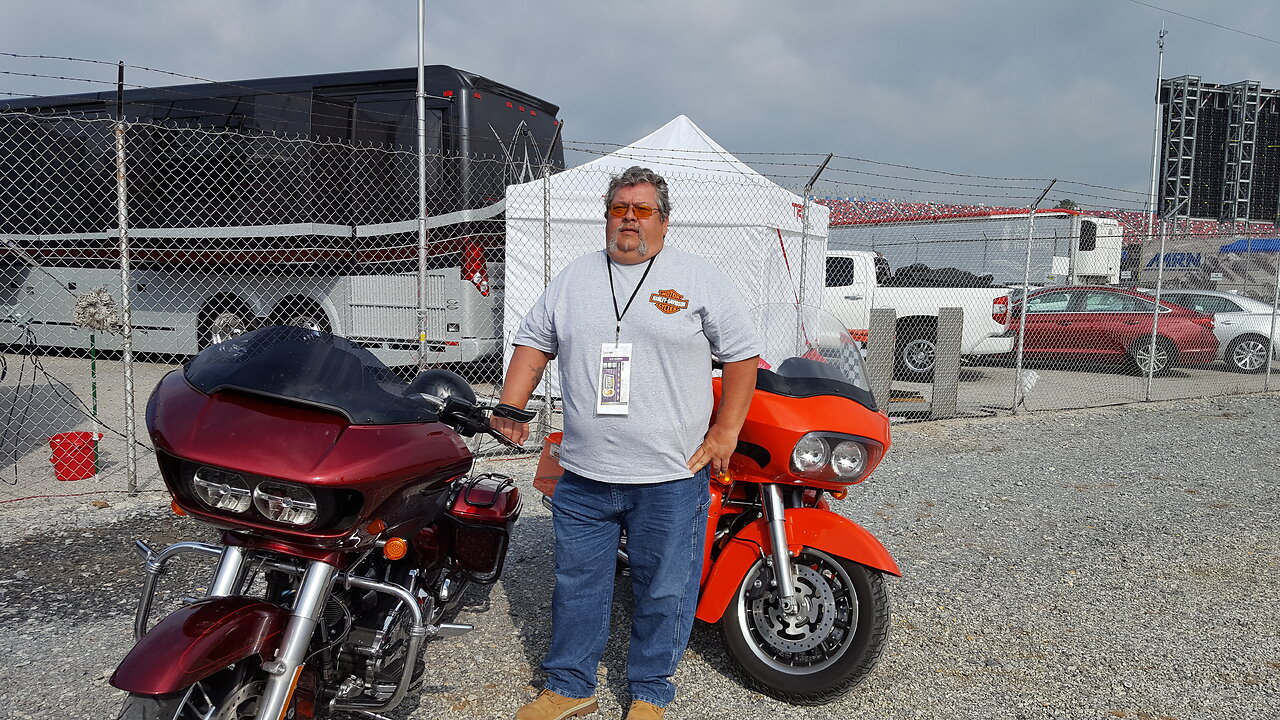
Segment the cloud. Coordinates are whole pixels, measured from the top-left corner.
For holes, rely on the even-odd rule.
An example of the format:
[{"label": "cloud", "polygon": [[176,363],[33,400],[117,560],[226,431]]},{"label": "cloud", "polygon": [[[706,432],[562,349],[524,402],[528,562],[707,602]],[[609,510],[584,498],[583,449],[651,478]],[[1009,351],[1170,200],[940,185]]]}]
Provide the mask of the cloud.
[{"label": "cloud", "polygon": [[[491,0],[485,3],[427,3],[427,62],[452,65],[493,78],[559,105],[570,140],[624,144],[685,113],[731,151],[742,153],[827,153],[979,175],[1062,178],[1141,191],[1148,184],[1156,56],[1154,39],[1162,21],[1167,24],[1166,76],[1192,72],[1220,84],[1255,78],[1268,87],[1280,87],[1280,74],[1270,62],[1275,45],[1132,3],[1094,0],[1034,4],[1020,0],[861,0],[782,3],[763,0],[657,0],[643,5],[547,0],[537,3]],[[416,3],[400,0],[226,0],[222,2],[55,0],[9,4],[0,34],[0,47],[14,52],[85,57],[223,80],[410,66],[416,61]],[[5,58],[0,69],[98,79],[99,85],[0,74],[1,91],[45,94],[110,88],[114,67]],[[1239,0],[1226,14],[1219,5],[1189,0],[1162,0],[1171,10],[1246,29],[1257,35],[1280,38],[1280,11],[1264,0]],[[130,68],[130,83],[172,84],[183,80]]]}]

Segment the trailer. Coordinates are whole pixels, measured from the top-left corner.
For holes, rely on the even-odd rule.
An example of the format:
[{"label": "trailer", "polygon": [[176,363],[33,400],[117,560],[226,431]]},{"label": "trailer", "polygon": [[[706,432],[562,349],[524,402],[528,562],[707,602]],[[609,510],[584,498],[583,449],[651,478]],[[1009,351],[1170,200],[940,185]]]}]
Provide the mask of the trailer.
[{"label": "trailer", "polygon": [[844,211],[831,223],[829,244],[832,249],[880,252],[889,265],[902,271],[921,265],[931,268],[952,268],[978,276],[990,276],[990,284],[999,286],[1061,284],[1114,284],[1119,281],[1123,230],[1118,220],[1090,216],[1071,210],[1036,210],[1032,228],[1031,215],[1026,209],[978,209],[961,212],[915,214],[911,219],[859,217],[856,201],[850,205],[855,211]]},{"label": "trailer", "polygon": [[[418,362],[418,168],[416,101],[417,67],[128,90],[118,107],[116,93],[17,99],[0,104],[0,177],[6,185],[0,216],[0,343],[87,348],[91,337],[72,320],[76,301],[91,288],[107,288],[120,301],[122,250],[119,209],[125,207],[134,349],[143,352],[189,354],[258,325],[288,323],[349,336],[394,366]],[[478,75],[443,65],[423,68],[426,88],[427,284],[425,290],[428,362],[471,361],[501,352],[505,186],[564,168],[556,105]],[[121,132],[127,195],[116,192],[117,131]],[[120,338],[99,333],[96,347],[110,347]]]}]

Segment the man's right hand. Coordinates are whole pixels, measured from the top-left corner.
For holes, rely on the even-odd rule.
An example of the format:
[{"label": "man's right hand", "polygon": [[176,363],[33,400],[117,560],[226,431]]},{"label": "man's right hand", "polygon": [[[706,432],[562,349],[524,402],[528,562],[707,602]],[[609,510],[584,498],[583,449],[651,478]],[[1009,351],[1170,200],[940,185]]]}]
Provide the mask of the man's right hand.
[{"label": "man's right hand", "polygon": [[523,445],[528,438],[529,434],[529,427],[528,423],[517,422],[508,418],[497,416],[491,416],[489,419],[490,426],[509,440],[518,445]]},{"label": "man's right hand", "polygon": [[[516,345],[505,376],[499,403],[519,409],[525,408],[530,396],[541,380],[547,364],[555,356],[528,346]],[[492,414],[489,419],[490,427],[517,445],[523,445],[529,435],[528,423],[517,421],[499,414]]]}]

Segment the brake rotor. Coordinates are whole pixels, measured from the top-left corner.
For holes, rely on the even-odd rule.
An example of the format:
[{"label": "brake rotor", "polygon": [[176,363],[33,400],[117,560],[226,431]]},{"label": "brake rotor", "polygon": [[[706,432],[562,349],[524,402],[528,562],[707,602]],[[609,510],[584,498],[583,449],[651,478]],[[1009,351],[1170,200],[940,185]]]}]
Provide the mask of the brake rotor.
[{"label": "brake rotor", "polygon": [[257,717],[257,711],[265,685],[264,681],[258,680],[241,684],[231,695],[227,697],[221,709],[215,717],[215,720],[251,720]]},{"label": "brake rotor", "polygon": [[795,593],[798,610],[794,616],[788,616],[782,610],[778,596],[774,593],[763,594],[751,601],[750,610],[755,627],[764,641],[777,651],[794,654],[809,651],[817,647],[830,636],[835,622],[836,599],[826,579],[817,571],[809,566],[793,564]]}]

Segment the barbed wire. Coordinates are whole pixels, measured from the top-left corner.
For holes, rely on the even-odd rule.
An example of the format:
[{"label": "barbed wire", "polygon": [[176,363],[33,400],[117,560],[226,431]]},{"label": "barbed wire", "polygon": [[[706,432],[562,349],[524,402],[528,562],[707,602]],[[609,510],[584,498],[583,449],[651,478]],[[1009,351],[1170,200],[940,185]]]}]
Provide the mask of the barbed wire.
[{"label": "barbed wire", "polygon": [[[296,125],[303,121],[313,130],[310,135],[299,137],[308,137],[323,141],[340,142],[350,142],[345,136],[354,131],[364,124],[373,124],[380,121],[355,119],[352,123],[342,124],[319,122],[310,114],[302,113],[306,120],[261,112],[256,109],[252,115],[235,116],[245,122],[250,119]],[[504,140],[481,130],[439,128],[432,133],[442,141],[494,142]],[[79,108],[47,108],[24,106],[10,106],[0,109],[0,113],[18,113],[54,117],[81,117],[85,111]],[[172,105],[185,100],[161,101],[126,100],[126,107],[151,107],[169,111],[191,112],[181,108],[177,108]],[[207,125],[178,122],[192,118],[169,119],[133,117],[126,120],[135,123],[161,123],[173,127],[211,127]],[[412,116],[380,113],[398,119],[397,125],[411,125],[413,120]],[[230,102],[229,98],[213,96],[192,96],[196,99]],[[282,131],[245,128],[227,128],[260,133],[278,133]],[[109,109],[105,107],[98,112],[107,117],[94,119],[114,119]],[[321,134],[316,130],[337,130],[339,137]],[[399,144],[392,146],[413,152],[417,150],[408,145]],[[8,92],[0,92],[5,95],[26,98],[31,96]],[[74,95],[52,96],[62,99],[76,99]]]},{"label": "barbed wire", "polygon": [[[1008,183],[1049,183],[1049,178],[1007,177],[954,172],[836,154],[833,159],[973,181],[981,180]],[[803,167],[813,170],[823,156],[815,153],[793,154],[746,152],[738,155],[759,158],[750,165],[764,168],[783,167]],[[250,91],[256,94],[295,97],[286,93],[277,93],[236,83],[216,81],[190,74],[138,65],[125,65],[137,69],[200,82]],[[831,171],[928,184],[947,185],[948,181],[901,176],[849,168],[834,167]],[[562,140],[562,149],[589,153],[598,152],[591,148],[609,149],[604,154],[610,154],[625,146],[615,143],[584,141],[569,142]],[[442,130],[437,134],[443,139],[468,140],[480,138],[489,139],[485,134],[464,129]],[[1065,180],[1061,184],[1103,190],[1124,195],[1141,196],[1141,192],[1075,181]],[[315,129],[341,130],[344,134],[353,129],[353,124],[317,123],[313,117],[308,119],[314,135],[321,138]],[[104,65],[115,65],[104,61],[63,56],[28,56],[15,53],[0,53],[12,57],[31,57],[86,62]],[[959,186],[983,189],[1026,190],[1020,186],[964,182]],[[258,112],[255,107],[254,119],[286,123],[296,123],[299,119]],[[171,110],[178,101],[153,101],[131,101],[130,105],[141,105]],[[228,100],[222,97],[207,95],[200,96],[170,88],[159,89],[201,100]],[[403,115],[374,110],[361,110],[371,115],[397,119],[398,124],[406,121]],[[811,163],[797,163],[765,159],[771,157],[800,157],[813,158]],[[685,159],[720,154],[715,151],[683,151]],[[347,105],[312,99],[313,104],[349,109]],[[1092,199],[1133,202],[1129,200],[1099,195],[1086,195]],[[867,188],[902,191],[891,187],[863,184]],[[780,179],[801,180],[806,178],[776,174]],[[984,197],[1000,197],[999,194],[979,194]],[[681,160],[680,153],[669,159]],[[334,137],[323,137],[329,141],[336,141]],[[105,84],[114,84],[108,81],[95,81]]]},{"label": "barbed wire", "polygon": [[[898,174],[835,164],[828,169],[832,176],[821,178],[822,184],[880,192],[929,194],[920,188],[905,188],[886,183],[858,182],[841,176],[876,178],[938,188],[937,193],[949,197],[965,196],[1019,202],[1035,191],[1025,184],[1050,182],[1048,178],[996,176],[928,168],[846,155],[833,155],[833,161],[876,168],[890,168],[911,174]],[[794,185],[802,183],[826,156],[818,153],[784,153],[748,151],[735,154],[770,178]],[[1140,191],[1073,180],[1059,180],[1059,187],[1079,198],[1100,203],[1132,207],[1146,201],[1146,194]],[[411,153],[417,151],[405,145],[346,139],[345,135],[359,125],[360,119],[342,125],[319,122],[307,117],[312,130],[309,134],[296,133],[295,139],[347,145],[357,143]],[[214,81],[196,75],[140,65],[125,64],[129,68],[267,95],[296,99],[296,95],[275,92],[233,82]],[[594,141],[567,141],[562,139],[563,150],[599,155],[615,154],[624,145]],[[493,140],[486,133],[464,128],[442,129],[434,134],[443,140]],[[686,151],[663,157],[694,172],[701,169],[688,162],[722,154],[715,151]],[[78,57],[0,52],[7,57],[80,62],[115,67],[117,63]],[[191,112],[198,109],[175,107],[185,99],[159,100],[130,100],[131,105],[147,106],[167,111]],[[193,100],[232,102],[231,98],[167,88],[157,88]],[[255,107],[252,119],[259,122],[270,121],[286,124],[299,122],[301,118],[262,112]],[[114,85],[113,81],[1,70],[0,74],[74,80]],[[150,122],[167,127],[221,130],[198,122],[181,123],[153,117]],[[289,137],[288,133],[252,128],[231,128],[231,132],[245,132],[264,136]],[[408,122],[406,115],[368,109],[367,114],[395,119],[398,125]],[[351,109],[349,105],[314,99],[313,104]],[[787,168],[804,168],[804,175],[778,172]],[[325,129],[340,131],[337,137],[319,135]],[[136,84],[128,84],[130,88],[143,88]],[[493,162],[501,162],[502,158],[494,156]],[[14,97],[18,93],[3,92]]]},{"label": "barbed wire", "polygon": [[[996,176],[948,171],[845,155],[833,155],[834,160],[919,173],[925,177],[912,177],[839,166],[830,167],[830,171],[920,184],[1012,192],[1032,192],[1020,183],[1048,184],[1049,178]],[[751,165],[780,180],[800,182],[808,178],[808,172],[803,176],[769,172],[772,168],[800,167],[813,170],[825,156],[817,153],[771,153],[751,151],[735,154],[740,158],[753,158]],[[1120,196],[1091,193],[1076,193],[1079,197],[1129,205],[1146,196],[1139,191],[1071,180],[1061,180],[1060,186],[1098,190]],[[276,96],[296,99],[295,95],[270,91],[234,82],[217,81],[192,74],[126,63],[125,67],[208,84],[248,91],[258,95]],[[312,137],[330,142],[345,142],[344,135],[352,131],[359,120],[347,124],[317,123],[315,117],[308,117]],[[615,153],[625,145],[593,141],[567,141],[562,139],[562,150],[604,155]],[[31,55],[0,51],[0,56],[81,62],[114,67],[118,64],[94,59],[51,55]],[[451,130],[442,129],[436,134],[443,140],[490,140],[487,134],[462,128]],[[686,151],[663,158],[678,161],[721,155],[715,151]],[[173,111],[179,101],[134,100],[129,103]],[[156,89],[186,96],[192,100],[230,100],[216,95],[199,95],[170,87]],[[300,119],[260,112],[255,106],[254,119],[295,124]],[[847,186],[906,193],[905,189],[884,185],[849,182]],[[362,109],[366,114],[395,119],[399,125],[407,121],[404,115],[382,111]],[[312,98],[312,104],[350,109],[349,105]],[[318,130],[341,131],[338,138],[320,135]],[[1004,197],[1008,193],[976,193],[975,197]],[[807,158],[810,162],[796,163],[789,158]],[[963,194],[958,191],[942,191],[949,196]],[[394,145],[407,151],[414,151],[405,145]],[[112,81],[88,81],[114,85]],[[934,175],[956,181],[933,179]],[[1,70],[4,74],[24,74]],[[180,127],[201,127],[201,125],[183,125]],[[841,182],[827,178],[823,182]]]},{"label": "barbed wire", "polygon": [[[7,70],[0,70],[0,75],[5,75],[23,77],[69,81],[82,82],[117,86],[118,82],[86,78],[22,72]],[[125,83],[124,87],[137,88],[142,88],[142,85],[130,84]]]},{"label": "barbed wire", "polygon": [[[184,73],[125,63],[125,69],[135,69],[199,82],[205,84],[247,91],[255,95],[296,99],[296,95],[268,90],[234,82],[220,81]],[[51,59],[107,65],[117,68],[118,64],[99,60],[64,56],[27,55],[9,52],[0,52],[0,56],[6,56],[24,59]],[[125,86],[150,89],[185,96],[189,99],[209,100],[228,99],[224,96],[216,95],[200,95],[179,90],[175,86],[161,87],[152,87],[139,85]],[[343,109],[350,109],[346,103],[313,98],[309,101],[314,105]],[[402,119],[402,115],[390,112],[371,109],[361,109],[371,115]],[[118,82],[109,80],[86,80],[115,86]],[[437,96],[427,96],[433,99],[449,100],[449,98]]]}]

